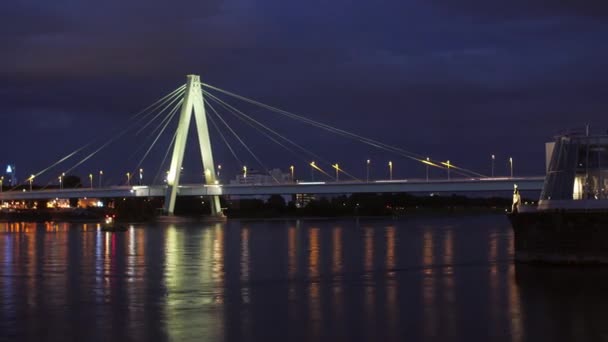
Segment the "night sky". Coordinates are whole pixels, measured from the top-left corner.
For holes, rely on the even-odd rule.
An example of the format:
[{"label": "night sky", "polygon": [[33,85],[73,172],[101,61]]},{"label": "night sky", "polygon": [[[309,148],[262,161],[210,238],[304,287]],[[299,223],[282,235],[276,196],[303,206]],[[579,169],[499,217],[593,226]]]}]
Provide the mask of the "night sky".
[{"label": "night sky", "polygon": [[[581,128],[588,122],[597,133],[608,129],[608,1],[529,0],[491,1],[472,0],[328,1],[241,0],[227,1],[105,1],[57,0],[53,1],[5,1],[0,8],[0,116],[2,124],[0,164],[16,163],[21,178],[38,171],[93,138],[112,135],[130,116],[185,82],[185,74],[201,74],[202,81],[264,102],[401,148],[488,174],[491,154],[497,155],[496,173],[508,174],[508,157],[513,156],[516,174],[533,175],[544,171],[544,142],[563,129]],[[297,124],[242,106],[244,110],[318,154],[362,178],[367,157],[373,160],[373,176],[387,178],[387,160],[395,163],[395,177],[424,177],[424,166]],[[119,183],[121,175],[138,163],[137,144],[142,138],[122,143],[118,142],[74,171],[82,176],[103,168],[109,184]],[[304,160],[292,155],[235,121],[233,126],[268,168],[287,168],[294,163],[300,178],[311,177]],[[235,174],[240,167],[213,131],[212,136],[216,163],[225,165],[227,174]],[[155,169],[167,146],[154,149],[144,169]],[[188,152],[185,170],[198,169],[196,150]],[[238,154],[250,168],[258,167],[243,148]],[[61,167],[49,173],[49,179],[61,173]],[[444,176],[439,170],[432,176]]]}]

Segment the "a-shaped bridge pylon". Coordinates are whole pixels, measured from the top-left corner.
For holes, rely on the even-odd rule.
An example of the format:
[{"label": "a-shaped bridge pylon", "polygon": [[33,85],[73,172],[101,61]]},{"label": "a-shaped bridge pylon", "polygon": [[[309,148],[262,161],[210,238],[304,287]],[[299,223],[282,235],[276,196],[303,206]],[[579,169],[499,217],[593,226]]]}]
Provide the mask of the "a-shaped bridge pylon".
[{"label": "a-shaped bridge pylon", "polygon": [[[206,184],[216,184],[216,176],[208,128],[205,108],[203,98],[203,93],[201,87],[200,76],[196,75],[187,75],[187,82],[173,149],[170,167],[167,179],[168,188],[165,198],[165,205],[164,209],[166,214],[173,215],[174,211],[177,193],[180,182],[180,176],[191,118],[195,117],[198,138]],[[219,196],[211,196],[211,214],[217,216],[222,215],[220,205]]]}]

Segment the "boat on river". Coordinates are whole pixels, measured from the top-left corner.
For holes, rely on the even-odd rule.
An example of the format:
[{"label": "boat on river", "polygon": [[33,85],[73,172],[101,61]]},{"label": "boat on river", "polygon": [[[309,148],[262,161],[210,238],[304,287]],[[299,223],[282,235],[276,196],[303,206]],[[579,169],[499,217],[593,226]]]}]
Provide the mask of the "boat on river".
[{"label": "boat on river", "polygon": [[563,134],[556,137],[554,143],[547,143],[547,173],[538,204],[534,206],[523,206],[517,189],[514,190],[514,200],[512,212],[508,214],[514,233],[515,260],[519,262],[535,262],[577,264],[608,264],[608,135],[590,135],[588,129],[584,132]]},{"label": "boat on river", "polygon": [[102,231],[111,232],[126,232],[128,229],[126,225],[124,225],[120,224],[115,221],[115,216],[113,215],[106,215],[104,221],[105,222],[101,225],[101,229]]}]

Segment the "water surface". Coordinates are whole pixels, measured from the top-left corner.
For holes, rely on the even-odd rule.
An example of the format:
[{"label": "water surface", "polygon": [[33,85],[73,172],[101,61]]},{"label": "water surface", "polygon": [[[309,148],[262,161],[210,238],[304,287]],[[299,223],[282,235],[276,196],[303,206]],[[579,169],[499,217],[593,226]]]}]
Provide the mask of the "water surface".
[{"label": "water surface", "polygon": [[0,223],[0,339],[28,341],[196,341],[405,341],[506,341],[607,340],[608,334],[603,318],[608,316],[608,268],[567,268],[522,266],[513,264],[513,236],[507,220],[501,215],[403,219],[235,221],[215,224],[133,225],[124,233],[103,233],[94,225],[61,223],[57,224]]}]

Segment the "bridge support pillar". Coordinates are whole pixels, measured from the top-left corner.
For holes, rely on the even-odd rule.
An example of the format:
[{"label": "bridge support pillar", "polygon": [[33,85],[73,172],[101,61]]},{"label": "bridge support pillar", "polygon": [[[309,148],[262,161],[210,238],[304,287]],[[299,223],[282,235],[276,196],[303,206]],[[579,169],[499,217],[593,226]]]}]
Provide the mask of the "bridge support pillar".
[{"label": "bridge support pillar", "polygon": [[[202,91],[201,87],[200,76],[196,75],[187,75],[187,82],[174,144],[169,173],[167,177],[168,188],[165,198],[164,210],[166,214],[173,215],[175,206],[183,160],[191,118],[193,114],[195,118],[199,145],[201,153],[205,183],[208,184],[216,184],[216,176],[210,140]],[[219,196],[211,196],[211,215],[216,216],[221,216],[222,214],[220,205]]]}]

